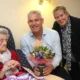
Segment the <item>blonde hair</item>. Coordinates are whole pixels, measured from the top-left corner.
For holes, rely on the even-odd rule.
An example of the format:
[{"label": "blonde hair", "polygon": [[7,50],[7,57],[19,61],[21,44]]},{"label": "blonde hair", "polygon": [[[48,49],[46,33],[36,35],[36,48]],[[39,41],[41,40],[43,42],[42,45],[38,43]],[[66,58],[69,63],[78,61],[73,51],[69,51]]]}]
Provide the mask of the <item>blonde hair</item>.
[{"label": "blonde hair", "polygon": [[68,11],[67,10],[64,6],[58,6],[53,10],[53,14],[54,16],[56,12],[62,10],[63,10],[64,13],[68,15],[69,15]]},{"label": "blonde hair", "polygon": [[33,10],[28,13],[28,17],[33,14],[36,14],[40,16],[41,19],[42,17],[41,12],[37,10]]},{"label": "blonde hair", "polygon": [[3,34],[8,36],[9,38],[9,35],[8,30],[4,28],[0,28],[0,34]]}]

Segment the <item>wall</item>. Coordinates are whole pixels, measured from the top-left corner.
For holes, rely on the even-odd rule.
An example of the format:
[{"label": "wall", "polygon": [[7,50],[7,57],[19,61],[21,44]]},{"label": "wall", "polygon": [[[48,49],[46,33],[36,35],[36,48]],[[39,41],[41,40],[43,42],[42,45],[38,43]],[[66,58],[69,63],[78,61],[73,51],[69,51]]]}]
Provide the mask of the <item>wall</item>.
[{"label": "wall", "polygon": [[16,47],[19,48],[20,48],[20,40],[21,38],[29,29],[27,22],[27,15],[30,10],[32,10],[36,9],[41,11],[42,15],[43,15],[45,20],[44,25],[44,27],[48,27],[51,28],[54,21],[52,13],[52,11],[56,5],[62,5],[66,6],[70,13],[75,16],[80,17],[80,11],[79,9],[80,5],[80,1],[78,0],[51,0],[51,3],[50,4],[46,4],[40,5],[38,4],[38,0],[0,0],[0,25],[2,25],[6,26],[11,29],[12,32],[16,43]]},{"label": "wall", "polygon": [[[80,0],[55,0],[55,4],[57,5],[61,5],[65,6],[70,14],[76,17],[79,17],[80,19]],[[54,4],[54,0],[52,0],[53,5]]]}]

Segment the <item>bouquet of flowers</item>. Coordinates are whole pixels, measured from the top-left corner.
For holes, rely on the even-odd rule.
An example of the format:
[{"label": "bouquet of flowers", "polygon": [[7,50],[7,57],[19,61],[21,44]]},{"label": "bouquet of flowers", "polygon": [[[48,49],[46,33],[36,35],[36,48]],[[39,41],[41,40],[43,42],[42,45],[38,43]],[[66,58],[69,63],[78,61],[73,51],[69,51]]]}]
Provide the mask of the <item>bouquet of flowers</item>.
[{"label": "bouquet of flowers", "polygon": [[30,58],[32,62],[38,66],[41,73],[41,76],[43,76],[42,71],[43,73],[43,68],[47,65],[45,64],[50,64],[52,62],[53,58],[55,55],[55,53],[51,51],[48,47],[42,46],[42,43],[41,42],[37,40],[35,43],[34,49],[31,53],[30,51]]},{"label": "bouquet of flowers", "polygon": [[39,64],[45,64],[51,62],[53,60],[53,56],[55,56],[55,52],[54,54],[49,48],[42,46],[37,46],[39,47],[35,47],[34,50],[35,51],[30,52],[30,57],[33,62]]}]

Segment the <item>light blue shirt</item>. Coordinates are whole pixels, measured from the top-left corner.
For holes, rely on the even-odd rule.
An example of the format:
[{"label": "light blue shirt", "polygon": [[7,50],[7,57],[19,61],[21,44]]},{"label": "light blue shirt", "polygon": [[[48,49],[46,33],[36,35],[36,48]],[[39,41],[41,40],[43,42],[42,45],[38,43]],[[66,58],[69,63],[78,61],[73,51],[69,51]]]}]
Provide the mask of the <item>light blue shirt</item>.
[{"label": "light blue shirt", "polygon": [[[55,53],[55,55],[53,59],[52,64],[54,67],[54,68],[58,66],[62,58],[61,48],[59,35],[57,31],[47,28],[45,28],[44,27],[41,41],[44,47],[45,46],[46,46],[50,49]],[[25,55],[32,67],[34,67],[35,66],[32,61],[31,61],[29,56],[30,52],[32,52],[34,47],[33,46],[34,41],[35,43],[36,38],[32,33],[30,30],[29,32],[22,37],[21,42],[21,49]]]}]

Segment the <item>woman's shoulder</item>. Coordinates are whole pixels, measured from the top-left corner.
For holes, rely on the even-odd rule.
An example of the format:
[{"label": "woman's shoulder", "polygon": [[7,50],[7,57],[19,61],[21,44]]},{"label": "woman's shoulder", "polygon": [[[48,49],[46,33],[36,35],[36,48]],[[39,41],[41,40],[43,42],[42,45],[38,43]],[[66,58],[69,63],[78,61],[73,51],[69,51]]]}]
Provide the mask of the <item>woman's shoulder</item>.
[{"label": "woman's shoulder", "polygon": [[16,51],[14,50],[10,50],[11,54],[11,59],[17,60],[20,61],[19,57]]}]

